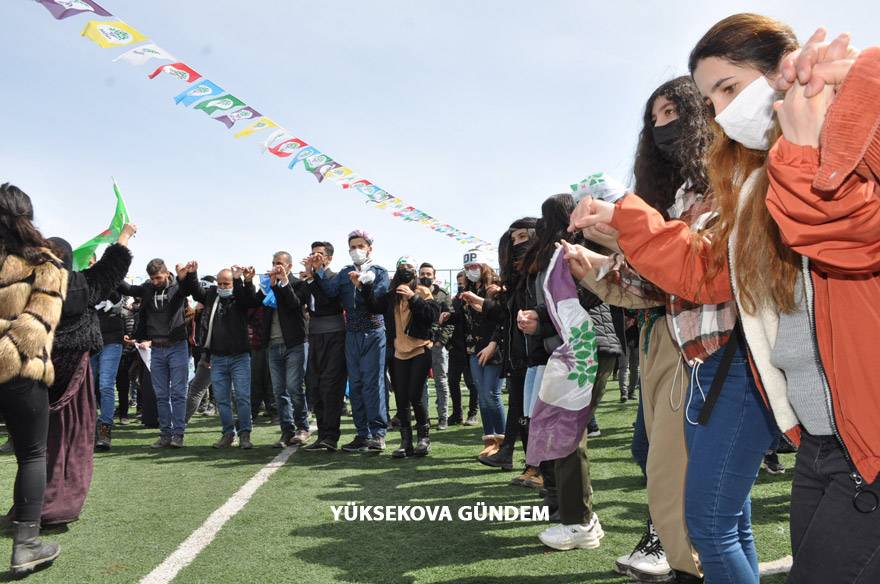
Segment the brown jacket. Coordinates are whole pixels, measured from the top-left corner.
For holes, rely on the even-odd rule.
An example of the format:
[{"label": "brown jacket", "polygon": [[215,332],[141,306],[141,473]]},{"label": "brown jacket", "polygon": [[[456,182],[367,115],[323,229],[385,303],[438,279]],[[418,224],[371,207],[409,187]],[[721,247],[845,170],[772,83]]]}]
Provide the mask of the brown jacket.
[{"label": "brown jacket", "polygon": [[60,319],[62,304],[66,294],[68,272],[61,267],[59,262],[46,262],[33,266],[20,257],[10,255],[5,257],[0,265],[0,335],[0,383],[5,383],[16,377],[23,377],[42,382],[48,386],[54,382],[54,370],[51,359],[51,354],[55,329]]}]

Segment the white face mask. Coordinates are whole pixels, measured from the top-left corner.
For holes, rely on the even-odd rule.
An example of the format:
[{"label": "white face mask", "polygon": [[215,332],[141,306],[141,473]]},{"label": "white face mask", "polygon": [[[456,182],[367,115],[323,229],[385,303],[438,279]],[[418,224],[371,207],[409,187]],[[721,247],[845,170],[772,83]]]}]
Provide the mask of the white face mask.
[{"label": "white face mask", "polygon": [[350,255],[353,262],[355,266],[360,266],[366,262],[368,258],[368,253],[366,250],[358,249],[350,249]]},{"label": "white face mask", "polygon": [[773,104],[777,97],[777,93],[770,85],[766,77],[762,76],[756,79],[741,91],[722,112],[715,117],[715,121],[721,126],[728,137],[748,148],[758,150],[768,150],[770,146],[768,134],[774,123],[774,113]]},{"label": "white face mask", "polygon": [[468,280],[474,283],[479,282],[481,275],[481,270],[478,268],[474,269],[467,269],[465,273]]}]

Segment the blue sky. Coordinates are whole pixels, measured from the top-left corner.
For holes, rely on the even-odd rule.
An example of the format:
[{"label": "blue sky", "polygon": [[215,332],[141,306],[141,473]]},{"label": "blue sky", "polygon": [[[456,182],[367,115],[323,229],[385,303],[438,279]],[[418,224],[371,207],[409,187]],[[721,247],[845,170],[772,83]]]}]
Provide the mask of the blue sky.
[{"label": "blue sky", "polygon": [[[106,9],[209,78],[309,142],[397,196],[444,221],[493,242],[516,217],[538,214],[541,201],[594,171],[606,171],[628,180],[644,99],[662,82],[685,71],[688,50],[715,21],[734,12],[759,11],[790,23],[803,41],[820,25],[852,33],[856,46],[877,44],[878,2],[840,1],[833,5],[813,1],[717,2],[452,1],[352,0],[321,3],[280,0],[145,1],[98,0]],[[133,274],[141,275],[148,259],[159,256],[171,263],[197,258],[205,274],[236,262],[267,269],[273,251],[285,248],[300,258],[314,239],[328,240],[337,245],[336,268],[348,262],[345,234],[357,226],[374,232],[376,259],[389,267],[403,254],[444,267],[459,267],[465,248],[454,241],[365,205],[361,194],[318,182],[310,175],[260,151],[263,137],[235,140],[224,126],[171,100],[187,86],[172,77],[145,78],[160,61],[137,67],[111,60],[125,49],[103,49],[79,35],[89,17],[81,15],[58,22],[32,0],[1,0],[2,89],[7,113],[0,122],[0,179],[16,183],[33,197],[39,225],[47,235],[62,235],[77,245],[106,227],[114,208],[110,176],[117,178],[140,232],[133,242]]]}]

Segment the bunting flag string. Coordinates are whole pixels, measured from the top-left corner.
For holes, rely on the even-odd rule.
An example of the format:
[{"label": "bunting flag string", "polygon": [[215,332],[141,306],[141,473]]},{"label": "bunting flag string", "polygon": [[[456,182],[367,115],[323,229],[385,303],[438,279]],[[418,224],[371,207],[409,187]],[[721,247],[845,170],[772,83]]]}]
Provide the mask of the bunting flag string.
[{"label": "bunting flag string", "polygon": [[[270,129],[275,129],[265,141],[263,150],[276,158],[289,159],[288,168],[292,170],[301,162],[302,168],[319,182],[330,182],[345,190],[353,190],[364,196],[366,204],[389,211],[393,216],[407,222],[420,224],[437,233],[453,239],[472,248],[496,249],[493,244],[439,220],[386,191],[299,137],[271,119],[262,115],[257,109],[202,75],[193,68],[153,42],[149,42],[132,48],[117,56],[114,61],[124,61],[133,66],[141,66],[154,59],[171,61],[156,68],[146,76],[152,80],[163,73],[192,84],[173,98],[175,103],[204,113],[232,130],[239,122],[250,122],[232,136],[238,140]],[[85,13],[92,15],[116,18],[112,20],[88,20],[81,34],[103,48],[125,47],[150,40],[131,25],[120,20],[93,0],[33,0],[47,9],[54,18],[59,20]]]}]

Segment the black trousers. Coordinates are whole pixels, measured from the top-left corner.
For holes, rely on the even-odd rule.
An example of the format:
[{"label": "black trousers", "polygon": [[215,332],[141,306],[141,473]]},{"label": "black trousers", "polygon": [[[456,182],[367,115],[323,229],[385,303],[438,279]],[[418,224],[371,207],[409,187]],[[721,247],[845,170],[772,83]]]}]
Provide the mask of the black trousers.
[{"label": "black trousers", "polygon": [[407,360],[393,359],[391,374],[397,408],[397,415],[402,428],[410,428],[412,423],[410,412],[411,405],[415,418],[417,426],[421,427],[429,424],[427,412],[423,398],[424,385],[431,367],[431,349],[425,349],[423,353],[416,357]]},{"label": "black trousers", "polygon": [[334,444],[338,442],[340,435],[341,416],[343,407],[347,380],[347,372],[345,351],[346,331],[332,333],[314,334],[309,335],[309,352],[306,373],[306,385],[309,390],[308,400],[312,403],[318,427],[319,440],[325,440]]},{"label": "black trousers", "polygon": [[[880,582],[880,509],[865,514],[856,509],[853,499],[857,491],[841,447],[833,436],[814,437],[804,432],[797,456],[792,488],[790,514],[791,542],[794,561],[788,580],[792,584],[865,584]],[[864,511],[870,510],[877,502],[876,496],[880,496],[880,479],[870,485],[862,485],[863,494],[858,497],[856,504]]]},{"label": "black trousers", "polygon": [[22,378],[15,378],[0,386],[0,411],[3,415],[14,446],[18,469],[14,486],[14,520],[24,522],[40,522],[41,514],[47,477],[47,462],[46,453],[49,411],[48,387],[39,382]]},{"label": "black trousers", "polygon": [[[268,361],[268,348],[266,347],[256,350],[251,349],[251,403],[252,417],[256,418],[260,411],[265,411],[272,415],[277,414],[277,404],[272,385],[270,371]],[[311,403],[310,398],[308,403]]]},{"label": "black trousers", "polygon": [[453,350],[449,350],[448,382],[452,404],[452,416],[462,415],[462,407],[461,381],[463,377],[465,384],[469,391],[469,402],[468,406],[467,417],[475,416],[478,411],[478,394],[472,378],[468,355],[464,352]]},{"label": "black trousers", "polygon": [[120,419],[127,419],[129,413],[131,380],[130,371],[133,361],[139,359],[136,351],[125,352],[124,350],[117,372],[116,385],[118,396],[118,410]]}]

